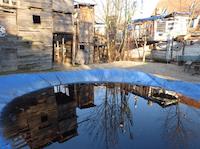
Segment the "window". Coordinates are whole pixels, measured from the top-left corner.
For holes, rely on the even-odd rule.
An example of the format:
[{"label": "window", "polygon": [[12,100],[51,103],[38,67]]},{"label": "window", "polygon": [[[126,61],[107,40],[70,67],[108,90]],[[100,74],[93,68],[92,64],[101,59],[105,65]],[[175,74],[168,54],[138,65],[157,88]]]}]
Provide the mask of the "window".
[{"label": "window", "polygon": [[83,50],[85,49],[85,46],[84,45],[80,45],[80,49]]},{"label": "window", "polygon": [[33,15],[33,23],[36,24],[41,24],[41,21],[40,16],[36,15]]},{"label": "window", "polygon": [[158,22],[157,27],[157,32],[163,33],[164,31],[165,33],[166,23],[167,22],[162,21],[164,22]]},{"label": "window", "polygon": [[42,114],[41,117],[41,122],[43,123],[48,121],[48,115],[46,114]]}]

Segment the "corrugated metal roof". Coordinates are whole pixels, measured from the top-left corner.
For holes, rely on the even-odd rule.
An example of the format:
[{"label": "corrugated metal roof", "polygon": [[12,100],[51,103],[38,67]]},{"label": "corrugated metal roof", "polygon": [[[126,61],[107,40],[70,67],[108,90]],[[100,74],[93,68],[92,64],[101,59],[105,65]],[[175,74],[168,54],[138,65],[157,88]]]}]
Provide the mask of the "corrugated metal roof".
[{"label": "corrugated metal roof", "polygon": [[153,16],[146,18],[133,20],[133,23],[137,23],[142,22],[152,21],[160,19],[164,19],[166,17],[164,16],[161,15],[157,16]]},{"label": "corrugated metal roof", "polygon": [[168,18],[176,16],[188,16],[191,14],[188,12],[175,12],[171,13],[167,15],[166,14],[153,16],[146,18],[133,20],[133,23],[137,23],[151,21],[162,19]]}]

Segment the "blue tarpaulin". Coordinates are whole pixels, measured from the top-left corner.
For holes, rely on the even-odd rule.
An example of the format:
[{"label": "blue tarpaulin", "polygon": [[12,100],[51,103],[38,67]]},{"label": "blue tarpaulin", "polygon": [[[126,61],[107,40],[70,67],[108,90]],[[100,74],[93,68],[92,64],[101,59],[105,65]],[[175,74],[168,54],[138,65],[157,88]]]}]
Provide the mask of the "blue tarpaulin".
[{"label": "blue tarpaulin", "polygon": [[62,84],[81,83],[95,83],[93,82],[99,83],[103,82],[120,83],[126,83],[139,85],[159,87],[163,88],[168,90],[175,91],[191,98],[197,101],[200,101],[200,83],[193,83],[177,81],[168,80],[162,79],[153,75],[140,72],[134,70],[120,69],[97,69],[93,70],[70,71],[52,72],[46,73],[24,74],[18,74],[2,76],[0,78],[0,107],[1,111],[6,104],[10,102],[15,98],[34,91],[53,86]]},{"label": "blue tarpaulin", "polygon": [[166,17],[164,15],[160,15],[158,16],[153,16],[146,18],[139,19],[133,20],[133,23],[138,23],[142,22],[153,21],[161,19],[164,19]]}]

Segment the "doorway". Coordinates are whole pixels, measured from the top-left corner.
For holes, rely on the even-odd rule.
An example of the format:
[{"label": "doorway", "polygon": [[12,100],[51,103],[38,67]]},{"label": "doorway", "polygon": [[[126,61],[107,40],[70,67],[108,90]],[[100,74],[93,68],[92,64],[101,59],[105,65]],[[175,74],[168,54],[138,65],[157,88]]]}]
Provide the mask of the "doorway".
[{"label": "doorway", "polygon": [[73,36],[72,34],[64,33],[54,33],[53,36],[53,62],[59,64],[64,64],[69,63],[67,64],[72,64],[72,57],[73,41]]}]

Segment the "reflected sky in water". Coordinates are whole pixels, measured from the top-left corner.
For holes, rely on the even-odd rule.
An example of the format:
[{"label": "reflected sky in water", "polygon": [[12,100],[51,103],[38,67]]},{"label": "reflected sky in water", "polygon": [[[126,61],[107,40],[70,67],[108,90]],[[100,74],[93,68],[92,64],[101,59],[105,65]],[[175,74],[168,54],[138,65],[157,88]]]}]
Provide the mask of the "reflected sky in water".
[{"label": "reflected sky in water", "polygon": [[[199,149],[200,145],[199,141],[200,137],[200,110],[195,106],[191,106],[190,102],[179,102],[178,104],[169,106],[165,108],[151,100],[156,95],[162,95],[163,98],[174,96],[172,99],[179,98],[173,93],[154,88],[137,86],[137,95],[135,95],[136,89],[135,85],[119,84],[108,84],[100,85],[94,84],[86,85],[76,84],[42,90],[13,100],[3,111],[1,119],[1,133],[0,137],[2,148],[37,148],[58,149],[63,148],[74,149],[79,148],[86,149],[90,148],[99,149],[132,149],[147,148],[152,149],[156,148],[163,149]],[[163,96],[164,92],[167,96]]]}]

